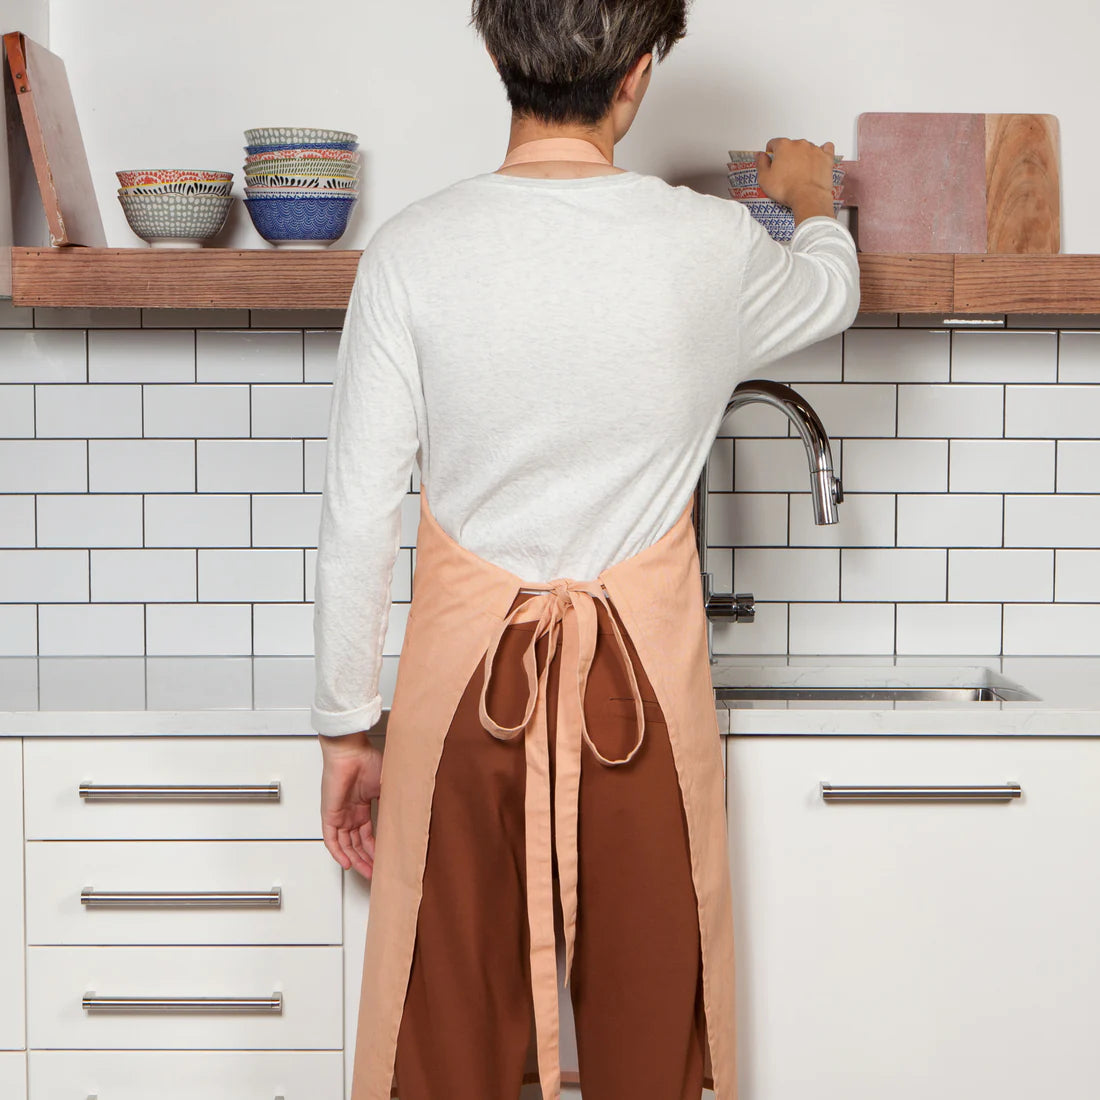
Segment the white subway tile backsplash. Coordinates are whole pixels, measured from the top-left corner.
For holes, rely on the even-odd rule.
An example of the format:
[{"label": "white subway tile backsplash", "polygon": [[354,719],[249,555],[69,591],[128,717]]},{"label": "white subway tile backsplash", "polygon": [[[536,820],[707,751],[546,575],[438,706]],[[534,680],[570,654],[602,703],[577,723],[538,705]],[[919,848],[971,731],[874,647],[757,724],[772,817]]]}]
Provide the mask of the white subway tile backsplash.
[{"label": "white subway tile backsplash", "polygon": [[1100,635],[1100,604],[1005,604],[1004,609],[1004,655],[1095,655],[1097,651],[1097,639]]},{"label": "white subway tile backsplash", "polygon": [[313,330],[304,332],[304,381],[308,383],[334,382],[338,350],[342,334],[342,330]]},{"label": "white subway tile backsplash", "polygon": [[875,440],[852,439],[844,441],[843,453],[844,461],[843,480],[845,492],[946,492],[948,479],[948,443],[946,439],[887,439]]},{"label": "white subway tile backsplash", "polygon": [[1093,383],[1100,382],[1100,332],[1096,331],[1061,332],[1059,340],[1058,379],[1062,383]]},{"label": "white subway tile backsplash", "polygon": [[1100,413],[1100,387],[1094,386],[1060,384],[1056,386],[1006,386],[1005,409],[1005,437],[1057,439],[1073,437],[1086,438],[1097,436]]},{"label": "white subway tile backsplash", "polygon": [[[755,604],[755,617],[752,623],[714,622],[712,639],[714,655],[775,654],[786,654],[788,646],[788,604],[784,602],[766,602],[757,600]],[[728,585],[724,585],[721,590],[728,591]]]},{"label": "white subway tile backsplash", "polygon": [[1027,495],[1009,496],[1005,498],[1005,546],[1058,548],[1063,547],[1092,547],[1100,545],[1100,496],[1066,495]]},{"label": "white subway tile backsplash", "polygon": [[145,545],[164,547],[226,547],[250,545],[250,499],[248,495],[216,494],[168,494],[145,496]]},{"label": "white subway tile backsplash", "polygon": [[31,547],[35,546],[35,498],[32,494],[13,495],[0,495],[0,547],[7,548]]},{"label": "white subway tile backsplash", "polygon": [[290,437],[295,438],[312,437],[323,438],[327,436],[333,387],[329,385],[298,384],[293,386],[257,385],[252,387],[252,424],[251,433],[253,437]]},{"label": "white subway tile backsplash", "polygon": [[[305,706],[312,688],[312,605],[332,387],[344,311],[20,311],[0,302],[0,655],[45,656],[41,705],[136,705],[147,705]],[[716,591],[752,591],[758,603],[754,624],[714,623],[714,652],[812,662],[820,653],[851,660],[923,659],[1030,653],[1100,653],[1100,429],[1100,318],[1009,317],[1007,329],[951,328],[941,315],[860,314],[850,330],[761,367],[760,376],[795,385],[822,418],[846,492],[836,525],[814,525],[805,448],[779,410],[755,403],[725,418],[711,451],[707,567]],[[402,505],[400,550],[394,568],[380,690],[390,703],[412,590],[420,483],[415,469]],[[69,669],[70,693],[59,696],[60,668]]]},{"label": "white subway tile backsplash", "polygon": [[36,435],[40,438],[58,437],[73,438],[114,437],[140,437],[142,433],[142,403],[140,386],[120,384],[57,384],[36,388]]},{"label": "white subway tile backsplash", "polygon": [[146,652],[151,655],[233,656],[250,654],[252,650],[252,608],[250,604],[150,604],[146,606]]},{"label": "white subway tile backsplash", "polygon": [[43,493],[84,491],[87,486],[87,454],[90,444],[84,440],[0,440],[0,493]]},{"label": "white subway tile backsplash", "polygon": [[[808,489],[809,477],[806,450],[800,438],[783,439],[735,439],[734,444],[734,486],[737,491],[758,492],[777,492],[804,491]],[[834,463],[839,464],[839,455],[834,449]]]},{"label": "white subway tile backsplash", "polygon": [[898,387],[898,437],[995,437],[1003,435],[1003,386],[952,383],[948,385],[903,385]]},{"label": "white subway tile backsplash", "polygon": [[232,439],[226,440],[201,439],[196,441],[197,485],[198,492],[241,492],[270,493],[303,491],[303,441],[295,439],[277,440]]},{"label": "white subway tile backsplash", "polygon": [[198,549],[198,598],[200,602],[284,602],[304,600],[303,551],[291,549],[211,549]]},{"label": "white subway tile backsplash", "polygon": [[979,495],[959,494],[902,494],[897,499],[897,546],[951,547],[964,546],[1000,546],[1002,541],[1002,497],[990,494]]},{"label": "white subway tile backsplash", "polygon": [[322,498],[320,494],[288,495],[255,495],[252,499],[252,545],[259,547],[316,547],[318,542]]},{"label": "white subway tile backsplash", "polygon": [[[267,656],[291,656],[312,654],[314,645],[312,607],[304,603],[259,603],[254,606],[253,625],[253,642],[254,654]],[[394,613],[391,608],[390,621],[392,627]]]},{"label": "white subway tile backsplash", "polygon": [[897,608],[897,654],[924,654],[985,655],[999,652],[1001,641],[1001,606],[997,604],[924,604],[898,603]]},{"label": "white subway tile backsplash", "polygon": [[39,653],[43,656],[112,656],[136,656],[144,653],[144,609],[142,604],[39,604]]},{"label": "white subway tile backsplash", "polygon": [[1046,549],[951,549],[948,553],[948,599],[953,602],[1048,602],[1052,599],[1054,584],[1054,551]]},{"label": "white subway tile backsplash", "polygon": [[143,382],[186,383],[195,382],[195,333],[193,329],[166,329],[162,330],[127,329],[123,330],[89,330],[88,335],[88,381],[98,383]]},{"label": "white subway tile backsplash", "polygon": [[148,437],[181,437],[192,439],[207,437],[247,437],[250,433],[250,412],[249,389],[247,385],[217,384],[163,385],[144,385],[144,435]]},{"label": "white subway tile backsplash", "polygon": [[1058,335],[1057,331],[1037,332],[1004,329],[995,331],[968,331],[956,330],[952,332],[951,369],[951,382],[1055,382],[1058,376]]},{"label": "white subway tile backsplash", "polygon": [[733,580],[734,590],[738,592],[752,592],[757,599],[764,601],[835,601],[839,595],[838,550],[829,548],[821,549],[739,549],[734,549]]},{"label": "white subway tile backsplash", "polygon": [[790,654],[888,654],[894,651],[895,611],[892,603],[793,603],[790,607]]},{"label": "white subway tile backsplash", "polygon": [[809,402],[821,420],[826,431],[831,439],[853,437],[888,437],[894,435],[898,386],[883,384],[846,383],[804,384],[798,390]]},{"label": "white subway tile backsplash", "polygon": [[35,435],[34,424],[35,397],[33,385],[11,384],[0,387],[0,438],[30,438]]},{"label": "white subway tile backsplash", "polygon": [[141,321],[141,312],[140,308],[77,307],[34,307],[34,328],[73,328],[78,329],[140,327]]},{"label": "white subway tile backsplash", "polygon": [[[789,355],[762,365],[755,375],[787,384],[840,381],[842,377],[843,353],[843,334],[839,333]],[[896,324],[896,315],[865,315],[872,317],[893,318],[892,324]]]},{"label": "white subway tile backsplash", "polygon": [[95,602],[192,602],[197,599],[196,566],[197,551],[193,549],[144,549],[92,549],[91,554],[91,600]]},{"label": "white subway tile backsplash", "polygon": [[945,382],[949,380],[950,362],[950,332],[946,330],[860,329],[851,328],[844,333],[844,380],[871,382]]},{"label": "white subway tile backsplash", "polygon": [[1100,440],[1058,440],[1057,445],[1057,481],[1056,488],[1059,493],[1100,493]]},{"label": "white subway tile backsplash", "polygon": [[[304,492],[309,493],[321,493],[323,489],[327,451],[327,440],[303,439],[304,455]],[[711,484],[711,488],[732,489],[732,441],[726,441],[730,446],[727,471],[719,476],[724,479],[728,476],[728,480],[723,480],[720,485]],[[715,466],[710,468],[713,475]],[[414,463],[414,476],[417,470]],[[717,449],[717,442],[712,454]],[[414,487],[417,491],[419,486]]]},{"label": "white subway tile backsplash", "polygon": [[85,331],[17,329],[0,329],[0,384],[14,382],[42,384],[51,383],[75,383],[87,381],[87,345]]},{"label": "white subway tile backsplash", "polygon": [[895,498],[892,494],[848,493],[838,508],[838,523],[816,525],[810,493],[789,494],[789,546],[892,546],[895,542]]},{"label": "white subway tile backsplash", "polygon": [[81,494],[56,494],[43,496],[37,504],[37,546],[44,547],[137,547],[142,545],[142,499],[141,495]]},{"label": "white subway tile backsplash", "polygon": [[782,546],[787,544],[787,495],[774,493],[710,493],[708,497],[706,538],[709,545],[766,546]]},{"label": "white subway tile backsplash", "polygon": [[944,601],[946,597],[946,549],[878,549],[846,548],[841,550],[841,599],[846,602],[873,601]]},{"label": "white subway tile backsplash", "polygon": [[249,309],[210,309],[162,308],[149,307],[141,309],[141,324],[144,329],[167,328],[172,329],[227,328],[247,328],[249,324]]},{"label": "white subway tile backsplash", "polygon": [[[28,656],[37,656],[37,607],[33,604],[0,604],[0,656],[6,658]],[[5,684],[0,689],[0,697],[4,698],[7,709],[21,709],[17,706],[12,706]]]},{"label": "white subway tile backsplash", "polygon": [[[249,658],[185,657],[147,657],[147,708],[152,709],[192,709],[199,707],[226,709],[246,709],[252,706],[252,663]],[[299,697],[298,705],[302,705],[301,699],[310,699],[309,692]]]},{"label": "white subway tile backsplash", "polygon": [[56,657],[39,663],[38,707],[45,710],[142,710],[146,701],[145,658],[140,656],[128,657],[77,656],[73,657]]},{"label": "white subway tile backsplash", "polygon": [[195,491],[195,441],[190,439],[170,440],[142,440],[91,440],[87,443],[89,472],[88,481],[91,492],[116,492],[179,493]]},{"label": "white subway tile backsplash", "polygon": [[959,439],[950,439],[949,474],[949,488],[952,492],[1035,493],[1054,491],[1055,483],[1055,441],[1045,440]]},{"label": "white subway tile backsplash", "polygon": [[303,377],[303,338],[301,330],[269,331],[253,330],[201,330],[196,333],[197,382],[301,382]]},{"label": "white subway tile backsplash", "polygon": [[1058,549],[1055,553],[1055,587],[1054,600],[1061,602],[1100,602],[1100,549]]}]

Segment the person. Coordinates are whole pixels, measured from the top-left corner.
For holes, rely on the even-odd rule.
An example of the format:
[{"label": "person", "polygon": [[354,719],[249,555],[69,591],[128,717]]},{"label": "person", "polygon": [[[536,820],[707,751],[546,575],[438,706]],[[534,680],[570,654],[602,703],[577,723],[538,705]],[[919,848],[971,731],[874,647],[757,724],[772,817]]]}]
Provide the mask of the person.
[{"label": "person", "polygon": [[[335,860],[372,883],[350,1100],[515,1100],[523,1082],[538,1080],[545,1100],[560,1097],[558,966],[570,988],[585,1100],[696,1100],[707,1086],[722,1100],[736,1097],[733,937],[722,767],[692,514],[693,494],[735,385],[758,367],[846,329],[860,308],[856,246],[832,205],[833,144],[774,137],[758,155],[760,186],[795,214],[790,244],[776,243],[740,204],[613,164],[614,147],[632,125],[659,62],[686,33],[687,0],[474,0],[471,14],[513,107],[505,162],[413,202],[378,228],[359,259],[337,355],[316,564],[314,726],[322,748],[321,814],[324,842]],[[414,463],[420,474],[415,570],[392,702],[383,725],[382,642],[402,621],[391,605],[397,550],[411,541],[406,510]],[[385,729],[384,750],[367,738]]]}]

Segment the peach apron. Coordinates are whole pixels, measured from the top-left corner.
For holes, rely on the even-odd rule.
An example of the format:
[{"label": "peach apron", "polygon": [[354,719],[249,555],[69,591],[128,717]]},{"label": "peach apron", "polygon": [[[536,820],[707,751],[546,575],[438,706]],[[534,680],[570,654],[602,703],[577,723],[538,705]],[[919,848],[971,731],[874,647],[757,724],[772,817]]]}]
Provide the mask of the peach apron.
[{"label": "peach apron", "polygon": [[[461,546],[442,529],[428,507],[427,486],[422,483],[413,594],[386,732],[374,862],[350,1100],[385,1100],[396,1095],[395,1054],[414,946],[428,842],[435,774],[451,719],[471,677],[484,660],[487,689],[498,639],[511,622],[538,621],[524,661],[529,693],[526,722],[514,728],[500,727],[486,711],[483,689],[479,713],[489,735],[526,739],[525,829],[531,980],[539,1079],[544,1100],[560,1100],[558,995],[551,864],[556,852],[565,933],[566,983],[572,958],[577,908],[577,796],[583,743],[595,751],[584,724],[584,684],[595,646],[596,599],[609,601],[617,611],[651,681],[666,722],[688,829],[692,877],[698,904],[705,1024],[704,1082],[720,1100],[736,1099],[734,943],[721,745],[709,663],[698,554],[690,500],[670,529],[653,544],[586,580],[563,578],[533,584]],[[549,632],[548,655],[561,633],[555,789],[549,785],[545,687],[550,657],[542,669],[535,668],[534,639]],[[644,731],[644,716],[629,657],[640,739],[622,760],[597,759],[607,767],[633,757]],[[520,590],[531,590],[529,598],[510,611]],[[550,797],[554,797],[555,837],[550,830]]]},{"label": "peach apron", "polygon": [[[721,1100],[736,1100],[734,944],[721,745],[710,671],[699,562],[689,500],[672,527],[652,545],[586,581],[567,578],[533,584],[462,547],[441,528],[428,508],[426,486],[422,481],[413,594],[386,731],[373,872],[350,1100],[385,1100],[396,1095],[395,1054],[413,952],[429,833],[434,779],[449,725],[472,674],[486,662],[479,714],[488,733],[503,739],[525,737],[525,839],[531,983],[538,1071],[543,1100],[560,1100],[559,1031],[552,869],[556,855],[564,927],[566,984],[572,962],[577,912],[577,808],[582,746],[586,743],[603,767],[624,763],[635,755],[644,735],[644,709],[627,649],[615,631],[630,677],[638,725],[636,744],[624,758],[609,760],[597,751],[584,725],[584,691],[596,643],[596,598],[614,604],[652,683],[666,721],[688,827],[692,875],[698,906],[705,1018],[704,1084]],[[518,727],[500,727],[485,705],[499,637],[512,622],[538,622],[524,659],[529,703]],[[531,140],[513,149],[502,166],[554,159],[611,164],[594,144],[576,137]],[[547,665],[536,669],[535,640],[548,632],[548,655],[561,634],[555,789],[550,791],[546,704]],[[533,590],[534,594],[510,611],[519,590]],[[554,837],[550,825],[550,798],[554,799]]]}]

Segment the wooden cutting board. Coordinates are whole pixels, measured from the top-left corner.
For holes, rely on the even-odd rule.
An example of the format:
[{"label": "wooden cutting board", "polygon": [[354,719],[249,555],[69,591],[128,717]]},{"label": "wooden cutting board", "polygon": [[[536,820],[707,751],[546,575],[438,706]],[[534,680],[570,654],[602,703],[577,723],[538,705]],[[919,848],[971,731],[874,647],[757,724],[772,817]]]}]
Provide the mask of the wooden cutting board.
[{"label": "wooden cutting board", "polygon": [[855,209],[850,225],[860,251],[897,253],[1059,253],[1060,249],[1060,191],[1058,119],[1046,114],[885,113],[861,113],[857,128],[857,159],[840,162],[846,171],[842,202]]},{"label": "wooden cutting board", "polygon": [[5,51],[46,215],[52,245],[77,245],[105,247],[106,241],[88,163],[63,60],[19,31],[3,35]]}]

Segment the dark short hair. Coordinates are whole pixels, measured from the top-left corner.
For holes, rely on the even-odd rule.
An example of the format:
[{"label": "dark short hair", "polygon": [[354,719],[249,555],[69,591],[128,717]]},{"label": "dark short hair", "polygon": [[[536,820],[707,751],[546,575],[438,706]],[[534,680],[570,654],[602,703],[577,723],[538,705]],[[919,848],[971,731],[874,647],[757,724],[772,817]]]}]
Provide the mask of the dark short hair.
[{"label": "dark short hair", "polygon": [[513,111],[548,122],[594,124],[606,116],[619,83],[637,60],[649,51],[662,61],[674,44],[685,36],[688,0],[473,0],[471,21],[495,59]]}]

